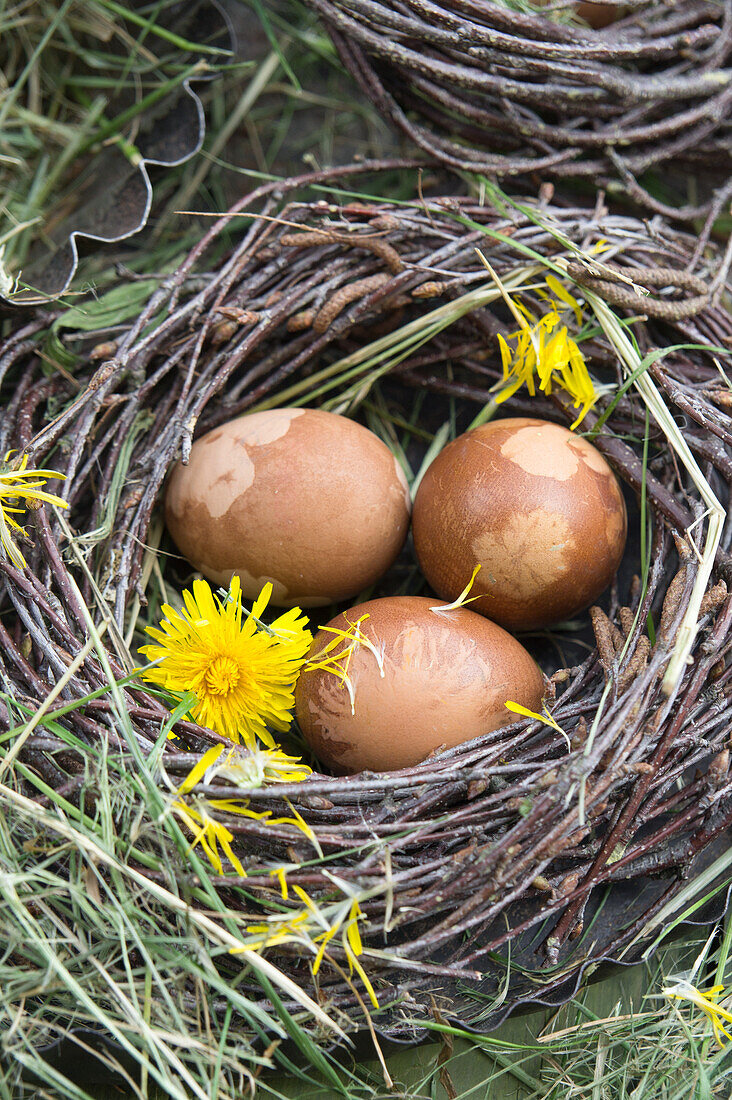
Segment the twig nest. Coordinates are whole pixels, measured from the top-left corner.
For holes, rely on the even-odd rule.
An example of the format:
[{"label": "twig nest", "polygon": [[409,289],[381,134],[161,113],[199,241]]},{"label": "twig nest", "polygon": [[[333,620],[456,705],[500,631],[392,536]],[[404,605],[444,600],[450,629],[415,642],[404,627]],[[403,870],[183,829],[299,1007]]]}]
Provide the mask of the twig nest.
[{"label": "twig nest", "polygon": [[188,465],[176,465],[166,492],[166,524],[178,548],[206,578],[225,586],[237,574],[245,597],[254,600],[266,582],[274,584],[272,602],[281,606],[320,606],[352,597],[384,574],[398,555],[408,531],[411,505],[406,478],[389,449],[372,431],[344,417],[320,410],[285,408],[246,415],[216,428],[194,443]]},{"label": "twig nest", "polygon": [[[104,331],[60,339],[80,357],[73,373],[48,370],[37,349],[50,324],[47,311],[21,317],[5,332],[8,405],[0,419],[1,455],[12,448],[67,476],[68,524],[93,542],[109,527],[103,553],[89,553],[85,566],[66,552],[68,525],[52,507],[36,512],[25,542],[26,569],[0,560],[0,639],[7,692],[36,712],[88,636],[77,595],[88,590],[90,568],[100,596],[88,602],[96,622],[117,626],[102,639],[127,717],[125,738],[107,697],[67,709],[62,724],[40,723],[19,750],[16,783],[43,808],[49,789],[82,806],[100,743],[107,744],[135,789],[136,760],[152,756],[163,723],[178,736],[163,745],[161,765],[179,791],[177,819],[192,843],[215,842],[221,860],[210,886],[269,930],[256,935],[268,960],[317,1001],[322,993],[344,1031],[363,1027],[366,990],[349,970],[345,943],[363,941],[361,964],[379,999],[378,1032],[400,1041],[422,1035],[436,998],[478,1031],[490,1030],[505,1015],[538,996],[558,1004],[600,960],[629,956],[683,887],[729,845],[732,787],[727,750],[732,722],[732,597],[726,592],[732,520],[719,532],[711,500],[730,501],[732,396],[719,367],[730,369],[719,347],[732,347],[730,256],[703,236],[605,209],[601,202],[491,202],[456,194],[406,204],[306,202],[306,179],[265,184],[247,202],[276,203],[277,222],[258,218],[232,245],[229,218],[214,219],[207,256],[199,248],[115,334],[124,356],[101,366],[83,350],[106,339]],[[649,436],[645,491],[652,528],[645,585],[621,572],[615,597],[591,618],[597,643],[588,653],[567,639],[565,669],[556,668],[549,724],[513,724],[431,756],[403,773],[310,779],[285,754],[221,750],[210,730],[182,717],[177,697],[126,678],[119,636],[156,619],[158,586],[150,575],[154,507],[195,410],[201,410],[201,435],[293,384],[316,386],[312,375],[349,355],[402,308],[404,320],[379,346],[398,367],[379,382],[388,408],[404,411],[407,386],[427,395],[415,435],[447,418],[450,402],[467,422],[505,383],[501,358],[486,353],[486,335],[506,321],[502,304],[477,306],[432,335],[430,298],[445,293],[453,302],[485,282],[485,269],[475,250],[477,225],[491,242],[489,261],[510,291],[528,249],[569,266],[601,239],[637,286],[673,288],[690,273],[719,291],[685,314],[668,294],[613,302],[622,318],[647,312],[648,321],[632,325],[640,361],[659,348],[678,346],[653,364],[654,410],[683,423],[684,452],[671,450],[658,420]],[[594,409],[608,416],[597,440],[631,493],[643,485],[644,392],[632,385],[618,402],[602,391]],[[330,293],[386,271],[386,259],[369,248],[381,238],[410,268],[364,298],[352,299],[325,332],[289,330],[290,317],[312,311],[321,287]],[[172,889],[191,876],[191,859],[161,832],[159,881]],[[325,932],[294,886],[337,922],[312,986],[302,929],[323,944]],[[375,724],[373,736],[392,741],[409,724],[427,727],[428,682],[412,712]],[[666,696],[662,679],[683,618],[692,647],[676,689]],[[68,685],[79,700],[100,682],[99,653],[90,651]],[[247,953],[228,956],[243,969],[226,985],[255,1000],[263,994]],[[501,406],[507,417],[554,415],[521,387]],[[613,322],[593,337],[593,357],[609,366],[618,356]],[[219,324],[222,306],[239,320],[225,344],[201,339],[201,329]],[[240,784],[251,815],[230,813],[223,792]],[[539,281],[522,282],[527,308],[543,312]],[[350,672],[379,667],[368,648],[352,653]],[[313,236],[310,246],[280,245],[296,223]],[[345,713],[341,742],[350,742],[350,699],[331,674]],[[350,465],[336,446],[328,460],[331,483]],[[362,383],[350,376],[338,382],[337,400],[348,400]],[[236,884],[234,858],[244,866],[258,890]],[[170,604],[180,604],[180,577],[168,569]],[[356,718],[366,697],[359,678],[352,680]],[[698,613],[696,602],[718,545],[715,567]],[[240,307],[268,303],[266,323]],[[301,1014],[307,1033],[322,1039],[320,1024]],[[440,707],[438,745],[447,738],[446,708]],[[372,188],[386,187],[395,169],[391,161]],[[602,279],[598,298],[627,284]],[[336,186],[355,169],[350,164],[325,181]],[[179,792],[192,770],[206,782]],[[522,14],[495,3],[490,10],[516,20]],[[451,675],[466,675],[452,645]],[[252,1030],[240,1020],[236,1037],[247,1043]],[[286,1009],[299,1014],[303,1004],[287,994]],[[18,718],[0,706],[5,731]],[[668,21],[675,20],[682,3],[666,6]],[[162,924],[177,915],[160,902]],[[152,605],[145,616],[137,613],[144,594]],[[388,49],[400,41],[384,33],[379,40]],[[689,547],[706,548],[705,566]],[[69,869],[60,850],[58,874]],[[513,698],[538,711],[535,700]]]},{"label": "twig nest", "polygon": [[456,745],[492,731],[516,720],[504,705],[509,700],[537,710],[544,691],[543,676],[533,659],[518,641],[494,623],[465,608],[443,609],[434,599],[423,597],[388,597],[364,603],[333,619],[314,639],[310,661],[315,665],[333,638],[340,638],[341,669],[322,659],[321,666],[301,673],[296,689],[296,714],[303,735],[319,759],[339,775],[368,769],[379,772],[414,766],[439,747]]},{"label": "twig nest", "polygon": [[592,445],[561,426],[542,420],[518,418],[490,422],[457,438],[441,452],[427,470],[415,499],[413,525],[415,550],[425,577],[440,596],[450,601],[459,595],[476,564],[481,566],[471,594],[481,594],[471,607],[510,629],[539,628],[572,616],[592,603],[612,580],[623,554],[627,530],[626,508],[617,479],[602,455]]},{"label": "twig nest", "polygon": [[705,166],[722,191],[702,206],[683,206],[678,213],[684,218],[718,214],[724,201],[731,150],[729,135],[729,69],[732,52],[725,5],[697,0],[640,0],[620,4],[540,0],[531,5],[492,0],[413,0],[398,6],[388,0],[304,0],[321,19],[344,66],[382,116],[425,153],[455,169],[488,174],[491,179],[519,177],[533,171],[554,179],[585,178],[592,186],[619,187],[655,212],[673,211],[642,186],[648,170],[668,163],[700,173]]}]

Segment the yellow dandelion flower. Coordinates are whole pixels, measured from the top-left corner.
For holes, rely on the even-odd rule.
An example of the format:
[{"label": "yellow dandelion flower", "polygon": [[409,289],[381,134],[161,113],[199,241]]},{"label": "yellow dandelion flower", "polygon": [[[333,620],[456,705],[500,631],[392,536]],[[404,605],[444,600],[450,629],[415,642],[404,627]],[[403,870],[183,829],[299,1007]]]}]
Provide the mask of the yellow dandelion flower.
[{"label": "yellow dandelion flower", "polygon": [[225,601],[216,600],[207,581],[194,580],[192,592],[183,591],[185,607],[179,612],[166,604],[161,608],[165,616],[159,627],[146,628],[156,642],[140,649],[156,666],[143,674],[144,679],[172,692],[192,693],[196,700],[187,713],[190,719],[254,750],[258,738],[271,748],[276,747],[268,728],[284,733],[291,723],[294,700],[294,686],[313,638],[299,608],[290,609],[266,627],[259,621],[272,593],[272,584],[266,584],[249,614],[242,609],[240,580],[235,576]]},{"label": "yellow dandelion flower", "polygon": [[[26,561],[15,541],[16,533],[24,534],[24,529],[14,516],[23,514],[27,507],[47,503],[63,508],[68,508],[68,503],[54,494],[44,491],[43,487],[49,478],[65,479],[64,474],[48,469],[28,470],[28,456],[24,455],[16,469],[10,468],[0,474],[0,542],[6,555],[13,565],[20,569],[25,567]],[[5,455],[5,464],[9,463],[13,451]]]}]

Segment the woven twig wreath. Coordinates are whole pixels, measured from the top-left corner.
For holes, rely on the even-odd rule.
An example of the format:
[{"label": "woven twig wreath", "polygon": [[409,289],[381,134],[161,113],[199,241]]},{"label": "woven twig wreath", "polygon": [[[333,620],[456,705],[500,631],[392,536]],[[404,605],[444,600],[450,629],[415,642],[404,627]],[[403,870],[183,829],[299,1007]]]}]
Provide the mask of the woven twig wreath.
[{"label": "woven twig wreath", "polygon": [[[49,369],[40,342],[55,315],[34,315],[5,342],[0,367],[7,400],[0,435],[3,450],[23,449],[31,464],[63,470],[69,512],[29,512],[26,570],[0,561],[0,619],[6,731],[17,706],[34,713],[77,658],[60,700],[70,702],[105,685],[99,654],[87,644],[89,625],[79,594],[105,629],[106,659],[119,680],[138,658],[124,644],[130,618],[147,595],[143,560],[166,473],[194,436],[261,403],[293,403],[293,389],[338,378],[334,363],[364,363],[364,346],[469,295],[473,307],[392,366],[387,385],[426,392],[425,410],[446,396],[463,419],[485,404],[502,373],[494,335],[509,323],[499,307],[479,303],[491,285],[475,248],[480,247],[502,280],[539,255],[566,264],[598,325],[582,349],[606,391],[584,425],[632,494],[643,494],[652,518],[646,585],[636,561],[591,616],[595,641],[576,664],[552,669],[550,709],[562,732],[539,722],[521,722],[440,754],[405,772],[337,778],[316,774],[302,783],[247,790],[252,808],[288,818],[297,809],[320,846],[293,825],[222,815],[248,877],[213,876],[223,901],[253,918],[302,909],[296,886],[321,906],[345,888],[360,896],[362,963],[380,1004],[400,1010],[383,1018],[383,1030],[402,1035],[445,991],[482,989],[482,1007],[501,988],[504,1011],[519,999],[549,994],[601,955],[617,954],[677,892],[686,875],[732,823],[727,744],[732,710],[732,599],[727,593],[731,528],[724,519],[732,468],[732,386],[723,368],[732,322],[724,305],[724,267],[715,251],[692,259],[697,241],[657,220],[651,224],[591,207],[504,203],[452,197],[402,205],[287,201],[271,186],[240,202],[238,216],[220,220],[177,272],[163,281],[136,321],[117,333],[113,357],[99,365],[100,350],[77,342],[75,375]],[[41,720],[17,751],[26,771],[73,803],[85,783],[83,746],[103,741],[138,767],[115,717],[115,701],[103,693],[46,725]],[[334,937],[317,976],[320,1005],[362,1020],[363,1006],[340,937]],[[168,714],[160,699],[133,679],[119,688],[141,758],[147,758]],[[166,776],[179,782],[218,736],[189,722],[178,722],[162,756]],[[313,953],[293,943],[269,947],[265,956],[312,993]],[[569,422],[574,414],[561,399],[531,399],[521,390],[503,409]],[[320,400],[357,414],[368,388],[357,374],[354,389],[335,383]],[[582,928],[610,887],[626,900],[603,933]],[[609,336],[613,319],[603,301],[632,322],[625,364]],[[527,952],[506,993],[501,957],[523,937]],[[206,252],[226,231],[237,244],[214,271],[205,270]],[[667,677],[692,605],[689,659]],[[659,410],[683,427],[684,454],[669,446]],[[16,777],[18,791],[43,807],[48,800],[28,778]],[[633,356],[683,344],[644,365],[632,384]],[[602,268],[590,270],[582,256],[603,240]],[[201,788],[201,797],[242,797],[241,788]],[[243,963],[233,954],[220,964],[238,975]],[[272,871],[286,863],[289,896]],[[192,876],[183,863],[176,871],[176,891]]]},{"label": "woven twig wreath", "polygon": [[[670,161],[693,171],[716,170],[724,173],[732,158],[730,115],[732,108],[732,14],[728,4],[682,0],[676,4],[639,0],[610,8],[618,19],[596,30],[579,18],[566,22],[579,5],[563,0],[550,5],[553,15],[527,14],[506,3],[487,0],[403,0],[305,0],[322,18],[343,63],[380,112],[422,149],[452,167],[503,177],[538,171],[555,178],[584,178],[594,185],[621,184],[634,198],[668,216],[696,217],[709,211],[708,205],[675,210],[663,204],[661,193],[647,194],[636,177]],[[714,206],[717,215],[729,191],[723,190]]]}]

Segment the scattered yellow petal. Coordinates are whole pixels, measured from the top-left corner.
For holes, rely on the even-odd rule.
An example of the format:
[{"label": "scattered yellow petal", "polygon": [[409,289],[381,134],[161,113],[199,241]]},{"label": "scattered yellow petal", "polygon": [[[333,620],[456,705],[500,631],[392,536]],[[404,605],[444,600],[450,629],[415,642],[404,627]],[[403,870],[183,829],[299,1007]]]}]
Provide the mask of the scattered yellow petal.
[{"label": "scattered yellow petal", "polygon": [[700,990],[690,982],[684,979],[678,979],[674,985],[663,989],[662,994],[674,1000],[688,1000],[703,1011],[712,1024],[715,1038],[720,1047],[724,1046],[721,1036],[732,1043],[732,1035],[723,1025],[721,1021],[732,1024],[732,1013],[716,1003],[720,998],[724,989],[723,985],[716,985],[707,990]]},{"label": "scattered yellow petal", "polygon": [[[355,693],[352,679],[348,673],[354,652],[363,647],[370,651],[376,660],[381,677],[385,676],[384,667],[384,653],[362,632],[361,625],[370,616],[366,613],[353,623],[345,616],[348,627],[345,631],[336,627],[326,626],[320,629],[334,635],[319,652],[313,655],[305,666],[304,672],[320,670],[332,673],[349,693],[352,714],[355,713]],[[340,643],[342,648],[335,653]]]},{"label": "scattered yellow petal", "polygon": [[217,745],[210,748],[194,766],[180,787],[178,793],[182,795],[187,793],[195,787],[200,781],[209,767],[217,761],[224,749],[224,745]]},{"label": "scattered yellow petal", "polygon": [[[43,487],[49,478],[65,479],[65,474],[46,469],[27,470],[28,456],[24,455],[14,470],[11,464],[4,472],[0,473],[0,544],[11,563],[17,568],[21,569],[25,567],[26,561],[14,538],[14,533],[23,532],[23,528],[12,516],[24,514],[30,502],[46,503],[62,508],[68,508],[68,503],[59,497],[44,490]],[[9,451],[5,456],[5,464],[10,463],[13,452]]]},{"label": "scattered yellow petal", "polygon": [[314,961],[312,971],[314,976],[317,974],[323,959],[327,945],[337,932],[340,926],[340,922],[336,922],[328,931],[317,938],[320,940],[320,945]]},{"label": "scattered yellow petal", "polygon": [[566,304],[573,310],[578,327],[582,322],[582,315],[580,306],[577,300],[562,284],[553,274],[547,273],[545,280],[548,286],[558,299]]},{"label": "scattered yellow petal", "polygon": [[298,884],[293,885],[293,890],[300,899],[314,915],[319,916],[319,912],[315,904],[307,894]]},{"label": "scattered yellow petal", "polygon": [[548,725],[559,732],[564,733],[556,721],[548,712],[545,707],[542,714],[537,713],[513,701],[508,701],[503,705],[510,711],[525,717],[528,717]]},{"label": "scattered yellow petal", "polygon": [[312,829],[293,805],[287,798],[286,801],[293,815],[293,819],[282,818],[281,821],[295,824],[314,845],[319,848],[316,836]]},{"label": "scattered yellow petal", "polygon": [[[243,816],[262,821],[267,825],[286,824],[295,826],[307,835],[321,855],[321,850],[312,829],[288,801],[293,817],[272,818],[272,810],[256,811],[251,809],[248,800],[207,798],[198,798],[193,802],[187,802],[185,796],[190,794],[203,779],[209,784],[215,775],[223,773],[230,764],[216,767],[224,751],[224,746],[217,745],[208,750],[194,766],[177,791],[171,809],[193,835],[192,848],[199,844],[217,874],[225,873],[219,848],[240,876],[246,877],[246,872],[239,858],[232,848],[233,835],[226,825],[213,816],[213,812]],[[287,884],[281,869],[274,872],[279,875],[281,870],[280,883],[284,899],[287,900]],[[257,750],[268,759],[277,757],[279,751]],[[279,753],[289,769],[292,758],[283,753]],[[231,750],[227,755],[227,760],[240,750]]]},{"label": "scattered yellow petal", "polygon": [[[298,911],[274,915],[259,923],[247,925],[247,933],[256,937],[255,941],[246,945],[247,949],[259,952],[276,945],[286,943],[295,943],[309,947],[315,955],[312,967],[313,975],[317,974],[325,956],[328,945],[339,931],[350,972],[356,971],[364,985],[374,1007],[379,1008],[378,1001],[370,981],[357,957],[364,952],[357,922],[364,917],[357,898],[346,897],[321,909],[301,886],[293,883],[292,890],[304,906]],[[275,868],[269,873],[284,877],[284,868]]]},{"label": "scattered yellow petal", "polygon": [[356,970],[368,994],[374,1008],[379,1008],[379,1003],[372,985],[363,967],[356,956],[349,947],[344,935],[344,945],[349,963],[349,967]]},{"label": "scattered yellow petal", "polygon": [[209,766],[207,777],[209,784],[216,778],[223,779],[227,784],[249,788],[256,788],[276,783],[300,783],[312,775],[312,770],[297,757],[289,755],[279,748],[263,748],[256,746],[252,748],[233,747],[215,763]]},{"label": "scattered yellow petal", "polygon": [[357,900],[354,898],[349,915],[349,920],[346,931],[348,940],[352,949],[356,955],[362,954],[362,944],[358,927],[358,918],[363,915]]},{"label": "scattered yellow petal", "polygon": [[285,870],[282,866],[271,871],[270,874],[277,877],[280,885],[282,899],[287,901],[289,896]]},{"label": "scattered yellow petal", "polygon": [[452,603],[433,606],[429,609],[436,614],[444,614],[458,609],[475,600],[480,598],[480,594],[467,598],[472,586],[481,567],[480,563],[475,567],[468,583],[456,599]]},{"label": "scattered yellow petal", "polygon": [[[520,329],[506,339],[499,333],[498,340],[503,376],[495,397],[496,404],[504,402],[525,384],[531,396],[535,395],[535,374],[539,379],[539,390],[550,395],[553,385],[557,385],[570,395],[579,414],[571,426],[572,431],[578,426],[598,399],[579,346],[570,336],[566,325],[561,324],[562,314],[571,309],[578,327],[582,322],[582,309],[576,297],[550,272],[545,275],[545,284],[555,297],[556,301],[539,287],[535,292],[549,304],[549,310],[539,319],[523,303],[513,299],[485,257],[479,252],[482,261],[494,280],[503,298],[520,324]],[[508,342],[516,340],[513,352]]]}]

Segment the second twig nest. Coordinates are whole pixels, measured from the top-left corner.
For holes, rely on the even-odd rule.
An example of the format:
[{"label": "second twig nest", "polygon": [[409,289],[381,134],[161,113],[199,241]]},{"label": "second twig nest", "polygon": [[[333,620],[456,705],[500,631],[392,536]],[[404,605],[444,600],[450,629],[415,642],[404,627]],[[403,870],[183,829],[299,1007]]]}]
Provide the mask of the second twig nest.
[{"label": "second twig nest", "polygon": [[[730,114],[732,107],[732,20],[728,4],[682,0],[676,4],[639,0],[615,6],[616,20],[595,30],[573,14],[580,5],[559,1],[546,13],[527,14],[492,0],[409,0],[399,5],[383,0],[305,0],[323,19],[344,65],[382,114],[423,150],[452,167],[506,177],[537,170],[557,178],[584,178],[596,185],[620,184],[637,199],[665,214],[671,211],[638,184],[637,177],[672,160],[683,168],[725,170],[732,161]],[[709,209],[703,205],[680,211],[690,218]]]}]

